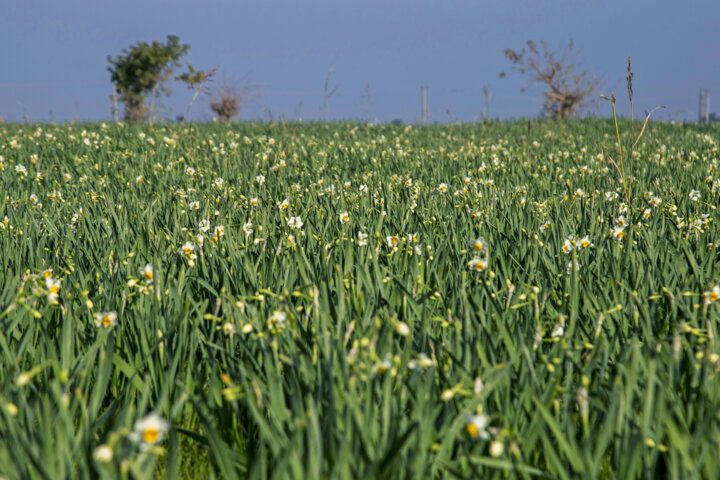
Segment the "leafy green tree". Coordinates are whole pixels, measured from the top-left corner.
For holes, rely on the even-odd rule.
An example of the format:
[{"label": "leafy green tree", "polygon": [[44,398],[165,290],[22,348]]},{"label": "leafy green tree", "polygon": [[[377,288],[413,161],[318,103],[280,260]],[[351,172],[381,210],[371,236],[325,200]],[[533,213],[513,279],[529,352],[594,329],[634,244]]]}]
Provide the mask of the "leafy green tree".
[{"label": "leafy green tree", "polygon": [[[115,57],[108,56],[109,65],[108,70],[111,75],[111,80],[115,85],[121,101],[125,104],[125,121],[143,121],[154,113],[154,102],[161,92],[169,97],[170,91],[162,84],[174,74],[174,69],[180,66],[178,60],[190,50],[189,44],[180,44],[178,36],[168,35],[166,43],[155,41],[150,44],[143,42],[139,42],[129,48],[123,50],[121,54]],[[149,110],[145,100],[151,94],[151,104]]]}]

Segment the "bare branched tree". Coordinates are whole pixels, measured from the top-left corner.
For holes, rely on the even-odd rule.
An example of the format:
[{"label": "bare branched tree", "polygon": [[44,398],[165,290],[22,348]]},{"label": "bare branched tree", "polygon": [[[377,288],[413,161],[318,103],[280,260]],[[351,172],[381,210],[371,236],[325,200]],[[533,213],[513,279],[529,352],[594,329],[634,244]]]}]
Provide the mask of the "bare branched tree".
[{"label": "bare branched tree", "polygon": [[[513,70],[530,77],[534,84],[539,83],[545,87],[545,98],[544,107],[547,113],[554,118],[566,118],[576,114],[587,105],[587,100],[599,85],[599,81],[586,72],[574,73],[578,62],[570,56],[575,44],[570,42],[566,51],[559,55],[552,51],[544,41],[540,41],[540,49],[534,41],[526,41],[526,47],[518,52],[511,49],[504,49],[505,56],[513,65]],[[499,77],[504,77],[506,73],[501,73]]]},{"label": "bare branched tree", "polygon": [[246,82],[241,88],[236,87],[237,82],[230,80],[223,74],[222,84],[215,92],[215,98],[210,102],[209,107],[217,116],[221,122],[228,122],[233,119],[240,116],[242,109],[247,102],[248,98],[257,87]]},{"label": "bare branched tree", "polygon": [[184,82],[193,93],[193,95],[183,116],[179,117],[182,122],[188,119],[191,107],[201,93],[209,94],[209,89],[208,84],[215,75],[219,67],[215,67],[208,71],[196,70],[190,62],[187,63],[187,71],[176,77],[176,80]]}]

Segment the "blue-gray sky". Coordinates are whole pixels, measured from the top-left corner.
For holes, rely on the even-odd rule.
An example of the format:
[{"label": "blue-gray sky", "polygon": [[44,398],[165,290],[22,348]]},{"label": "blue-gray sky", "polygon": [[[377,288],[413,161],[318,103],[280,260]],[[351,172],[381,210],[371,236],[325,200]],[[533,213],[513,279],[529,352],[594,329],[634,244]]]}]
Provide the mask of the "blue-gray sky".
[{"label": "blue-gray sky", "polygon": [[[185,59],[202,69],[218,66],[230,80],[256,85],[242,118],[319,119],[326,73],[334,66],[331,84],[340,86],[328,103],[327,118],[418,121],[420,117],[420,86],[427,85],[431,121],[477,120],[484,109],[483,84],[491,91],[490,116],[503,118],[538,115],[542,105],[541,89],[519,90],[529,83],[517,73],[500,80],[497,75],[511,67],[503,55],[504,48],[520,49],[528,39],[543,40],[559,51],[572,39],[583,68],[603,78],[603,93],[617,92],[620,113],[628,113],[624,79],[627,56],[632,56],[635,79],[636,112],[662,104],[669,108],[658,115],[696,119],[699,87],[708,88],[716,105],[720,100],[720,3],[716,0],[505,0],[491,1],[447,0],[323,1],[269,0],[252,2],[223,0],[131,0],[108,2],[101,0],[31,0],[5,2],[0,13],[0,114],[7,121],[22,121],[24,109],[31,121],[101,120],[110,118],[110,83],[106,58],[139,41],[163,40],[171,33],[192,46]],[[192,93],[175,84],[172,97],[163,101],[174,115],[184,112]],[[205,97],[193,106],[192,116],[199,120],[211,118]],[[374,93],[370,104],[362,99],[367,84]],[[610,107],[604,102],[597,113],[606,114]]]}]

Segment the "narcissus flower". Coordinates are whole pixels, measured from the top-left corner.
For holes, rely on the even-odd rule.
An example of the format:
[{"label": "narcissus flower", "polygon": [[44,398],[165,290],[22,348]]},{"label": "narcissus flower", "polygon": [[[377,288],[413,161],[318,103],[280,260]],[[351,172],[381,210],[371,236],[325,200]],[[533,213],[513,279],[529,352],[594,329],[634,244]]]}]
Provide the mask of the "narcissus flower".
[{"label": "narcissus flower", "polygon": [[61,285],[61,280],[50,278],[52,277],[46,277],[46,285],[48,292],[48,300],[52,302],[56,302],[59,296]]},{"label": "narcissus flower", "polygon": [[169,425],[167,421],[157,413],[152,413],[135,422],[131,437],[134,441],[139,442],[147,446],[156,444],[162,441],[162,440],[169,429]]},{"label": "narcissus flower", "polygon": [[140,274],[147,283],[152,283],[152,282],[154,278],[154,270],[152,264],[148,263],[146,266],[141,269],[140,270]]},{"label": "narcissus flower", "polygon": [[705,296],[708,302],[711,303],[717,301],[720,297],[720,285],[714,285],[714,286],[710,291],[706,292],[705,291]]},{"label": "narcissus flower", "polygon": [[349,222],[349,216],[348,212],[342,212],[339,217],[340,221],[341,224],[345,224]]},{"label": "narcissus flower", "polygon": [[389,247],[396,247],[398,244],[400,240],[399,237],[395,236],[387,236],[386,239],[386,241]]},{"label": "narcissus flower", "polygon": [[475,258],[469,262],[469,265],[470,269],[479,272],[485,270],[487,267],[487,260],[485,259]]},{"label": "narcissus flower", "polygon": [[95,314],[95,323],[97,327],[103,327],[108,328],[117,325],[117,312],[100,312]]},{"label": "narcissus flower", "polygon": [[288,226],[293,229],[298,229],[302,228],[304,224],[300,217],[298,216],[294,216],[289,218],[288,222]]},{"label": "narcissus flower", "polygon": [[191,255],[195,247],[194,243],[187,241],[181,248],[182,253],[187,256]]},{"label": "narcissus flower", "polygon": [[621,240],[624,238],[625,234],[624,229],[626,228],[623,226],[617,226],[613,228],[612,233],[613,238],[618,239],[616,240]]},{"label": "narcissus flower", "polygon": [[490,436],[486,429],[488,425],[489,421],[489,417],[484,414],[476,414],[468,417],[468,421],[465,430],[470,437],[474,439],[478,438],[484,440],[490,439]]},{"label": "narcissus flower", "polygon": [[483,238],[477,238],[471,242],[471,245],[472,249],[476,252],[482,252],[487,251],[487,248],[486,243]]}]

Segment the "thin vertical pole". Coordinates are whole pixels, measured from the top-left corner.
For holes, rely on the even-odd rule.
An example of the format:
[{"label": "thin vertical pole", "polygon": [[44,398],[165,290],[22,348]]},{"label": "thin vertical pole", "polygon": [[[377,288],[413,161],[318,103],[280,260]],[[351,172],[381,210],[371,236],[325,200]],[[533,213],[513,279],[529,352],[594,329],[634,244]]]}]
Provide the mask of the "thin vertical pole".
[{"label": "thin vertical pole", "polygon": [[710,112],[709,105],[709,92],[706,88],[705,91],[705,123],[709,123],[709,110]]},{"label": "thin vertical pole", "polygon": [[421,117],[421,123],[422,125],[426,125],[427,119],[427,87],[422,85],[421,90],[422,94]]},{"label": "thin vertical pole", "polygon": [[113,118],[115,122],[118,122],[118,107],[117,90],[115,84],[113,84],[112,99],[112,110]]}]

